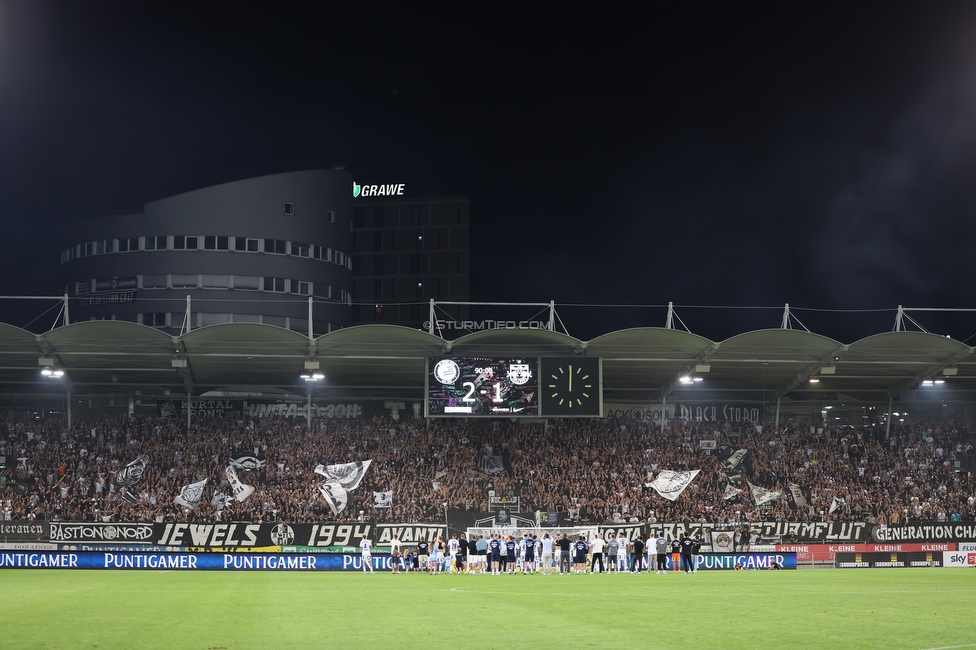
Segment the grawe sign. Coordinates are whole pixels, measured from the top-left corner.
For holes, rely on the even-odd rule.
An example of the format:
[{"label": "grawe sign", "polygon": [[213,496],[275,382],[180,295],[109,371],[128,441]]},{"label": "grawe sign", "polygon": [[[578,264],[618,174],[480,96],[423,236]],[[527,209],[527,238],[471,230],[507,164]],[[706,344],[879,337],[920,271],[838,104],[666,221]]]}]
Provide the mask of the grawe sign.
[{"label": "grawe sign", "polygon": [[353,198],[366,197],[393,196],[404,196],[405,184],[401,183],[397,184],[359,184],[353,181]]}]

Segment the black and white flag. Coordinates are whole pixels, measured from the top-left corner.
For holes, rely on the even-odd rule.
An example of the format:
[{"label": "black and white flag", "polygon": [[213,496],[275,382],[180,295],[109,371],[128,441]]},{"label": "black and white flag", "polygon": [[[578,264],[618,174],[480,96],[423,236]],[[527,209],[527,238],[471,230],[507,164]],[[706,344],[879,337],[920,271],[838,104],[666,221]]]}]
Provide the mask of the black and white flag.
[{"label": "black and white flag", "polygon": [[116,473],[115,484],[121,487],[128,487],[136,484],[142,479],[145,468],[149,461],[149,455],[143,455],[126,465]]},{"label": "black and white flag", "polygon": [[844,505],[844,501],[834,496],[832,500],[831,504],[829,508],[828,514],[832,514],[836,509]]},{"label": "black and white flag", "polygon": [[753,484],[749,481],[749,486],[757,506],[761,506],[775,501],[782,497],[782,492],[778,491],[773,491]]},{"label": "black and white flag", "polygon": [[494,475],[502,473],[505,469],[503,456],[499,455],[483,455],[478,457],[478,468],[487,473]]},{"label": "black and white flag", "polygon": [[680,471],[662,470],[658,474],[654,481],[645,485],[652,488],[661,496],[668,500],[675,501],[682,493],[698,474],[701,470],[685,471]]},{"label": "black and white flag", "polygon": [[249,485],[243,484],[239,479],[233,464],[226,468],[225,473],[234,496],[239,502],[243,502],[253,492],[255,488]]},{"label": "black and white flag", "polygon": [[712,546],[712,552],[719,553],[729,553],[734,551],[734,531],[730,530],[715,530],[711,532]]},{"label": "black and white flag", "polygon": [[373,494],[374,502],[373,504],[374,508],[392,508],[393,492],[392,491],[378,492],[374,491]]},{"label": "black and white flag", "polygon": [[736,470],[739,466],[745,460],[748,453],[749,453],[747,449],[739,449],[732,451],[731,449],[725,448],[719,455],[721,469],[727,473]]},{"label": "black and white flag", "polygon": [[329,479],[319,485],[319,489],[333,514],[337,515],[346,507],[348,499],[348,493],[339,482],[333,479]]},{"label": "black and white flag", "polygon": [[788,493],[787,495],[791,508],[795,510],[797,509],[804,508],[808,505],[808,501],[804,492],[800,485],[793,483],[788,483]]},{"label": "black and white flag", "polygon": [[201,481],[184,486],[178,496],[174,498],[174,502],[177,504],[193,510],[196,510],[199,505],[207,480],[206,478]]},{"label": "black and white flag", "polygon": [[334,481],[345,490],[353,490],[359,485],[372,460],[366,460],[349,463],[324,466],[319,464],[314,470],[314,472],[323,476],[329,481]]},{"label": "black and white flag", "polygon": [[234,500],[232,496],[218,491],[213,495],[211,502],[215,507],[218,512],[231,505]]},{"label": "black and white flag", "polygon": [[238,469],[249,470],[254,470],[259,469],[265,465],[267,461],[259,459],[254,456],[240,456],[242,457],[230,459],[230,464]]},{"label": "black and white flag", "polygon": [[734,488],[730,482],[726,487],[723,496],[723,500],[727,501],[734,498],[742,492],[742,489],[738,488]]}]

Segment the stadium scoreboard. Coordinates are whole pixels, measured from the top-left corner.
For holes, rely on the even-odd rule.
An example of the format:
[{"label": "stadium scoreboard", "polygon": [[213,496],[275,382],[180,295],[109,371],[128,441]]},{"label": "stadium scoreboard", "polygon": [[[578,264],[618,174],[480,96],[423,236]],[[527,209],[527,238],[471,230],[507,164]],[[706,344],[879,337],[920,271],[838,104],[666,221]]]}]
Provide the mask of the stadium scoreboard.
[{"label": "stadium scoreboard", "polygon": [[433,417],[602,417],[602,363],[599,357],[429,357],[427,361],[426,386],[426,416]]}]

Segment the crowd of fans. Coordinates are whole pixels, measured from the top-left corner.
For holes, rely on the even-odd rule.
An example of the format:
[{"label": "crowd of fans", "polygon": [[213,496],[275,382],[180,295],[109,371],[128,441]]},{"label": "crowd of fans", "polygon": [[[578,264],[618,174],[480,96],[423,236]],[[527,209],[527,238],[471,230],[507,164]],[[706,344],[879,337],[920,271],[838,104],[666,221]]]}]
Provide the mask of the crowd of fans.
[{"label": "crowd of fans", "polygon": [[[7,520],[170,521],[194,520],[310,522],[361,519],[407,523],[441,520],[445,506],[488,513],[490,494],[520,497],[522,512],[557,511],[562,524],[642,522],[865,521],[895,525],[912,520],[972,520],[976,514],[976,482],[969,471],[956,472],[955,461],[972,457],[971,434],[963,422],[945,421],[893,426],[888,438],[883,427],[857,427],[790,421],[775,430],[770,426],[679,421],[664,425],[605,419],[582,419],[527,422],[430,419],[313,420],[312,428],[288,418],[199,420],[190,427],[176,419],[137,417],[78,424],[69,430],[63,419],[19,421],[11,414],[0,426],[0,456],[7,457],[7,468],[0,473],[0,505]],[[315,466],[369,459],[374,461],[344,511],[335,516],[320,496]],[[647,486],[661,470],[697,470],[701,472],[674,503],[664,499]],[[231,459],[247,456],[263,460],[262,467],[238,472],[242,482],[256,488],[244,502],[213,497],[231,494],[224,471]],[[115,473],[142,454],[150,457],[141,481],[128,489],[136,503],[122,499]],[[182,486],[208,478],[204,497],[195,511],[173,503]],[[756,505],[749,484],[783,493],[762,507]],[[373,492],[393,492],[392,508],[374,508]],[[483,457],[504,457],[504,471],[487,473]],[[737,448],[749,452],[735,468],[720,461]],[[790,483],[801,488],[801,503],[788,499]],[[742,492],[728,499],[730,483]]]}]

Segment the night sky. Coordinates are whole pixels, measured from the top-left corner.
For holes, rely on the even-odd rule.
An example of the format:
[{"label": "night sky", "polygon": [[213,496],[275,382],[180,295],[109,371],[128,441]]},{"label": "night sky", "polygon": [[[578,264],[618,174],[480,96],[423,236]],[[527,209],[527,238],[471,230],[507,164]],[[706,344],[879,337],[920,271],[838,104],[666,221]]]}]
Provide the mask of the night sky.
[{"label": "night sky", "polygon": [[[682,3],[627,14],[625,5],[550,5],[546,11],[493,5],[478,13],[354,4],[333,12],[231,2],[59,2],[0,0],[0,266],[5,294],[58,294],[59,225],[193,189],[259,175],[345,164],[360,183],[405,182],[411,194],[469,194],[471,211],[471,295],[473,300],[556,301],[571,334],[584,338],[628,326],[665,324],[663,307],[599,310],[570,304],[682,305],[677,312],[692,331],[714,339],[781,323],[783,305],[828,310],[884,309],[879,312],[796,311],[807,328],[848,342],[892,328],[895,306],[976,308],[976,3]],[[976,316],[918,315],[929,330],[976,342]],[[23,327],[47,307],[0,300],[0,319]],[[690,305],[768,307],[772,309],[694,309]],[[31,329],[50,327],[54,312],[35,321]]]}]

